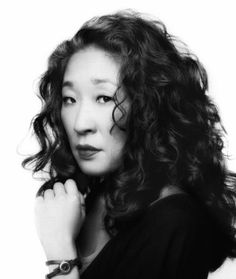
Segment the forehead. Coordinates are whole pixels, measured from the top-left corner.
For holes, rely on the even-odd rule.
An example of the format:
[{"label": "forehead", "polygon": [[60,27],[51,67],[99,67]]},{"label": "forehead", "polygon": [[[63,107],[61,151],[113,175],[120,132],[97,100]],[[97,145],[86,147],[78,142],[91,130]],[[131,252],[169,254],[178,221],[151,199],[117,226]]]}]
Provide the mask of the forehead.
[{"label": "forehead", "polygon": [[109,53],[97,47],[90,46],[86,48],[81,50],[80,50],[71,56],[66,67],[63,80],[72,82],[75,81],[81,81],[89,79],[94,85],[99,85],[103,84],[108,83],[115,85],[117,85],[119,80],[120,68],[120,64],[119,60]]}]

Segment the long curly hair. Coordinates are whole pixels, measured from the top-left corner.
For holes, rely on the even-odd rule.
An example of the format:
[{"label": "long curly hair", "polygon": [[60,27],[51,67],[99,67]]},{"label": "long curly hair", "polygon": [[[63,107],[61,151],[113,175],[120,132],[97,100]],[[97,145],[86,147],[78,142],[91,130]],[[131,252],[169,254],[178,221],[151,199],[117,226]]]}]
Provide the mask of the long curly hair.
[{"label": "long curly hair", "polygon": [[[219,229],[222,233],[220,254],[216,265],[220,265],[227,256],[236,257],[235,223],[236,209],[235,202],[236,194],[235,190],[236,176],[227,169],[223,152],[223,137],[225,132],[217,108],[207,93],[208,83],[206,71],[196,56],[191,53],[181,41],[168,33],[164,24],[159,21],[132,11],[123,11],[113,14],[94,18],[85,23],[72,39],[62,42],[50,56],[47,70],[40,80],[39,90],[43,105],[41,112],[33,120],[33,128],[40,145],[40,152],[23,160],[23,166],[34,163],[33,173],[48,169],[49,179],[39,190],[38,195],[48,188],[51,188],[56,181],[64,181],[68,178],[72,178],[78,181],[83,175],[72,155],[66,134],[62,124],[60,113],[62,102],[61,92],[63,77],[68,61],[74,53],[88,46],[93,45],[121,58],[120,83],[131,100],[131,108],[127,115],[126,123],[123,127],[114,117],[116,108],[120,110],[124,117],[126,113],[122,106],[115,97],[115,106],[112,117],[115,125],[127,132],[127,139],[124,149],[124,157],[123,164],[115,171],[107,176],[100,189],[104,191],[107,213],[105,220],[107,230],[112,234],[115,229],[121,229],[123,224],[129,223],[142,213],[148,206],[152,202],[159,197],[161,189],[168,185],[174,185],[196,198],[207,210]],[[78,182],[78,189],[83,192],[98,188],[93,186],[100,182],[95,178],[90,178],[89,184]]]}]

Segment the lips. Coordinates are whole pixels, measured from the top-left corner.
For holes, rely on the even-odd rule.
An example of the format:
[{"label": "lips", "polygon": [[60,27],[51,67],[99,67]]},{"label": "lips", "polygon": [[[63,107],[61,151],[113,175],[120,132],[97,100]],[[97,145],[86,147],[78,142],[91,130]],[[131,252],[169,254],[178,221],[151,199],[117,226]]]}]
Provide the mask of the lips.
[{"label": "lips", "polygon": [[76,148],[78,151],[78,152],[80,159],[82,159],[86,160],[90,159],[99,152],[102,150],[94,147],[95,146],[87,145],[80,145],[80,144],[76,146]]}]

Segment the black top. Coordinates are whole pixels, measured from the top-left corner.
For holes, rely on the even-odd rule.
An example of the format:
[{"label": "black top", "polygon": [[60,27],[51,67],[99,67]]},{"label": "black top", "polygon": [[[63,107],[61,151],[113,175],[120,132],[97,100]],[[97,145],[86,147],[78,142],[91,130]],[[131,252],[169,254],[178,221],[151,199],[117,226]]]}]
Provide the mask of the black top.
[{"label": "black top", "polygon": [[119,233],[107,243],[91,264],[88,267],[81,276],[82,279],[92,279],[103,278],[116,279],[161,279],[203,279],[207,278],[210,267],[210,260],[213,256],[213,247],[216,245],[213,239],[213,230],[208,219],[207,215],[195,201],[188,194],[175,194],[159,200],[152,205],[142,219],[137,222],[133,227]]}]

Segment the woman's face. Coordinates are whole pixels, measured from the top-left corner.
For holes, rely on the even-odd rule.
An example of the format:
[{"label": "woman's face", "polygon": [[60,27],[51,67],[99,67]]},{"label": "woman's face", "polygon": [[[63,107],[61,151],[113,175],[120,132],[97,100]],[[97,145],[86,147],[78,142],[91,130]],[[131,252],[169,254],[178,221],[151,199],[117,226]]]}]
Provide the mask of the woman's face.
[{"label": "woman's face", "polygon": [[[115,106],[113,99],[119,83],[119,77],[120,63],[113,58],[109,53],[93,46],[90,46],[75,53],[70,59],[66,68],[63,81],[62,94],[63,103],[62,101],[61,115],[63,124],[66,131],[72,152],[80,168],[85,174],[97,176],[106,174],[116,169],[119,165],[121,161],[123,148],[126,140],[126,134],[115,125],[111,132],[113,124],[112,113]],[[117,94],[118,101],[124,100],[125,95],[121,88]],[[123,104],[122,102],[122,107],[127,111],[129,107],[128,97]],[[115,109],[115,119],[119,120],[121,113],[119,109]]]}]

